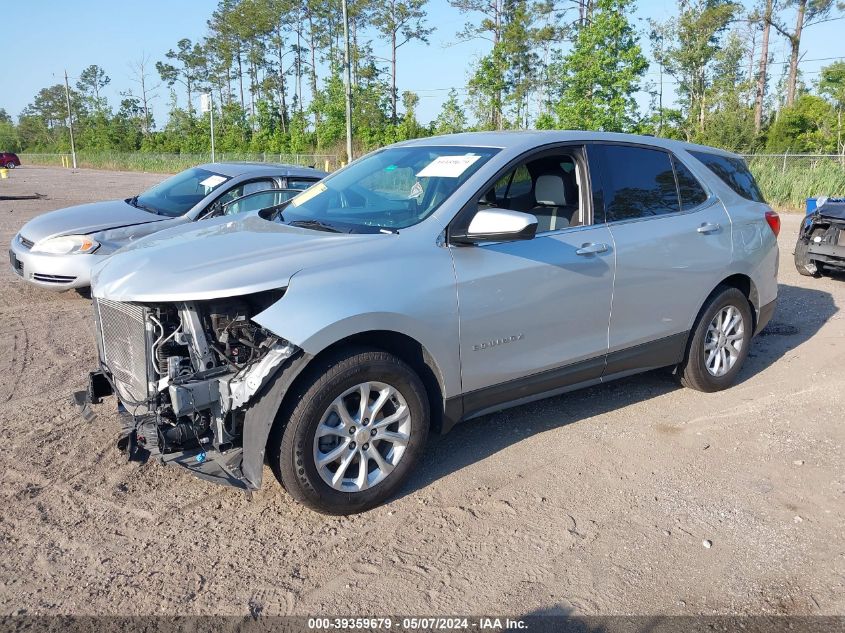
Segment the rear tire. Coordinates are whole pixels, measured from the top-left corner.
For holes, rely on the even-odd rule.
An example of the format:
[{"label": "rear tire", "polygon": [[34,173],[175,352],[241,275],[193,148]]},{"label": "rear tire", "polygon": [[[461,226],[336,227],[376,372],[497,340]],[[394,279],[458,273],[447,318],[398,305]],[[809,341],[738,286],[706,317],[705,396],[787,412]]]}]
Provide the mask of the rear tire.
[{"label": "rear tire", "polygon": [[[323,361],[309,373],[300,387],[286,425],[274,431],[269,441],[270,461],[282,485],[294,499],[321,513],[340,515],[362,512],[377,506],[396,492],[416,463],[426,443],[430,424],[428,400],[421,380],[404,362],[391,354],[381,351],[350,350]],[[366,396],[366,406],[360,406]]]},{"label": "rear tire", "polygon": [[814,229],[808,239],[799,238],[795,245],[794,258],[795,266],[799,274],[803,276],[814,277],[816,278],[821,277],[821,271],[817,262],[809,258],[808,251],[810,243],[814,238],[825,233],[825,229]]},{"label": "rear tire", "polygon": [[680,367],[680,381],[685,386],[702,392],[714,392],[728,388],[733,384],[747,356],[753,333],[753,318],[749,301],[741,291],[732,287],[720,286],[711,295],[695,322],[687,347],[686,355]]},{"label": "rear tire", "polygon": [[6,168],[9,169],[13,169],[16,167],[15,163],[11,162],[9,162],[6,164]]}]

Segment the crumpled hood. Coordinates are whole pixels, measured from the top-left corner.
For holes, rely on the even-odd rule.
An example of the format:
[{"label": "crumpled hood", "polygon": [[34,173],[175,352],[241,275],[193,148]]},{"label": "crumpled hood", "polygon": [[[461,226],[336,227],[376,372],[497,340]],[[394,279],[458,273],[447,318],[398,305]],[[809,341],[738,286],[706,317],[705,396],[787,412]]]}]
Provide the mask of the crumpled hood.
[{"label": "crumpled hood", "polygon": [[339,234],[315,231],[271,222],[252,214],[236,219],[222,217],[164,230],[120,249],[95,267],[92,274],[92,295],[117,301],[160,302],[203,300],[241,295],[288,286],[291,277],[299,271],[310,267],[329,266],[338,267],[349,261],[372,256],[379,244],[390,244],[398,236],[387,234]]},{"label": "crumpled hood", "polygon": [[834,219],[845,220],[845,202],[837,202],[829,201],[817,209],[817,211],[820,216],[832,218]]},{"label": "crumpled hood", "polygon": [[113,200],[69,207],[43,214],[27,222],[20,232],[25,238],[36,243],[47,238],[67,234],[88,234],[116,227],[161,221],[169,219],[134,207],[123,200]]}]

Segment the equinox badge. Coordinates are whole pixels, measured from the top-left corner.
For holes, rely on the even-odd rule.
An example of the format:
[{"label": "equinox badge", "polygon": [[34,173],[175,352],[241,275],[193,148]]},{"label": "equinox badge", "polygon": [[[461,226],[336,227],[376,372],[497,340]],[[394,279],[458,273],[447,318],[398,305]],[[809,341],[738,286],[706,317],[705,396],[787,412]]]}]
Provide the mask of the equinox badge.
[{"label": "equinox badge", "polygon": [[473,345],[473,351],[480,351],[508,343],[519,341],[524,339],[524,333],[518,333],[520,334],[512,335],[507,337],[499,338]]}]

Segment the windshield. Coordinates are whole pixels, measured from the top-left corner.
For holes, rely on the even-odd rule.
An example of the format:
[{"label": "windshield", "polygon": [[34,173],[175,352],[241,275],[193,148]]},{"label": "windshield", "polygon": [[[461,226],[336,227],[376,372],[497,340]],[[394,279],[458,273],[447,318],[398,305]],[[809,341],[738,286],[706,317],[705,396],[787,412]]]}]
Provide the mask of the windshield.
[{"label": "windshield", "polygon": [[140,195],[127,201],[131,204],[151,212],[172,217],[184,215],[203,198],[229,180],[229,177],[199,168],[191,168],[169,178]]},{"label": "windshield", "polygon": [[427,218],[475,172],[500,150],[495,149],[452,146],[412,146],[391,148],[374,153],[311,187],[294,198],[275,219],[280,222],[297,224],[319,230],[334,229],[345,232],[375,232],[381,229],[396,230],[415,225]]}]

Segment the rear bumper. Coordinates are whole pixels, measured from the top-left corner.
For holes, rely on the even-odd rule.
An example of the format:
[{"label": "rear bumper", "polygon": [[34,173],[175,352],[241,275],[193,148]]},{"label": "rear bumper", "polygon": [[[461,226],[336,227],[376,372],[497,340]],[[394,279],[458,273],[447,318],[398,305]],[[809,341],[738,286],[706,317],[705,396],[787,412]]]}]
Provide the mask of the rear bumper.
[{"label": "rear bumper", "polygon": [[29,283],[42,288],[57,291],[79,288],[90,287],[91,271],[94,264],[101,260],[101,256],[94,254],[83,254],[55,255],[40,253],[34,253],[20,245],[16,235],[9,247],[10,264],[14,273]]},{"label": "rear bumper", "polygon": [[763,330],[773,317],[776,307],[777,299],[763,306],[758,310],[757,317],[756,326],[754,334],[755,336]]}]

